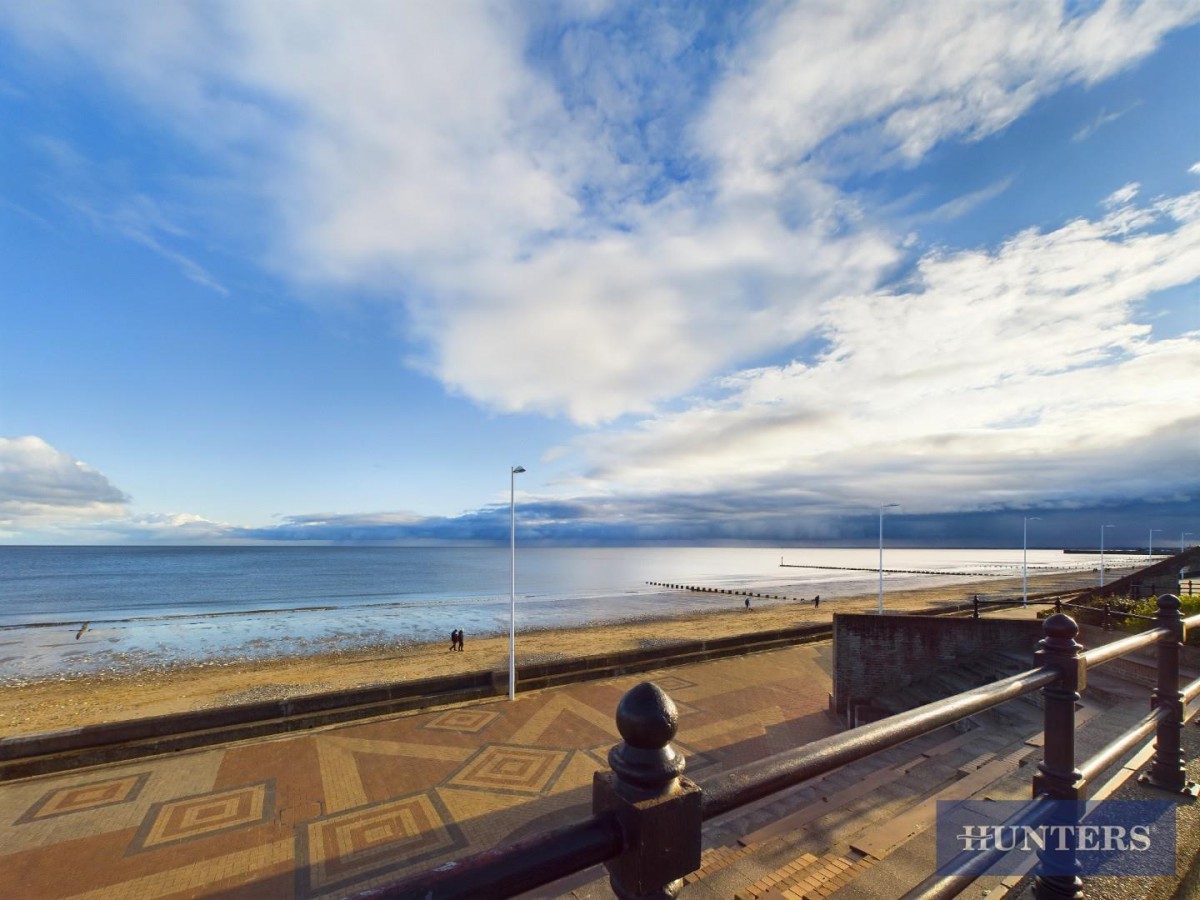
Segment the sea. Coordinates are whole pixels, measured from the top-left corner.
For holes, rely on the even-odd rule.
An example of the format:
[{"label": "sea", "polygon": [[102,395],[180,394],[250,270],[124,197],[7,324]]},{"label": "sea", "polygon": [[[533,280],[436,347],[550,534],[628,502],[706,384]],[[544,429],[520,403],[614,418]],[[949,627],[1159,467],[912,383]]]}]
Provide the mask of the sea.
[{"label": "sea", "polygon": [[[456,627],[469,637],[507,634],[512,605],[512,558],[508,547],[430,547],[282,546],[226,547],[56,547],[0,546],[0,684],[136,670],[185,663],[230,661],[442,640]],[[725,608],[743,603],[739,597],[664,589],[654,582],[783,594],[787,600],[755,600],[756,605],[792,602],[820,593],[823,603],[878,590],[879,548],[657,547],[518,548],[516,558],[516,619],[518,631],[642,619]],[[884,553],[885,591],[940,586],[1021,574],[1022,550],[888,549]],[[1040,549],[1027,552],[1030,574],[1096,567],[1096,559]]]}]

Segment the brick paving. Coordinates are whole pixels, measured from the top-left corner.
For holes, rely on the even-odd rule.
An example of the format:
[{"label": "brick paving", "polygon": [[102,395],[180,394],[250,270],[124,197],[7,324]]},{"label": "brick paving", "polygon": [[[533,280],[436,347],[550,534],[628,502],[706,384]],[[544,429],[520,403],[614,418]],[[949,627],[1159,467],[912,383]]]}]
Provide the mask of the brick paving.
[{"label": "brick paving", "polygon": [[0,785],[0,896],[37,900],[200,898],[334,898],[588,815],[593,772],[607,768],[606,753],[619,739],[613,716],[621,694],[642,680],[654,680],[676,700],[681,715],[676,745],[688,757],[688,774],[700,778],[838,731],[827,715],[829,644],[798,647],[518,695],[516,701],[488,701],[25,780]]}]

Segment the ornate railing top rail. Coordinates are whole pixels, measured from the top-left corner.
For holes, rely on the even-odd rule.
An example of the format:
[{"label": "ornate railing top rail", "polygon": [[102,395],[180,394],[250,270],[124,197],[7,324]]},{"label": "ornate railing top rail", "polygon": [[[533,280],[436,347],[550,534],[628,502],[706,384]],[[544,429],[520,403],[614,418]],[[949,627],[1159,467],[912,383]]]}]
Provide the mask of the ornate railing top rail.
[{"label": "ornate railing top rail", "polygon": [[[948,900],[961,894],[974,880],[972,876],[959,874],[968,869],[977,871],[993,864],[1008,851],[994,850],[984,857],[974,852],[960,853],[924,881],[905,894],[902,900]],[[1158,725],[1170,716],[1171,710],[1165,705],[1155,709],[1140,722],[1099,751],[1079,767],[1084,783],[1092,783],[1155,730]],[[1005,827],[1037,826],[1044,823],[1055,801],[1045,795],[1040,795],[1003,823]],[[1185,702],[1190,702],[1200,695],[1200,679],[1195,679],[1182,692]]]},{"label": "ornate railing top rail", "polygon": [[1113,642],[1096,647],[1081,654],[1089,668],[1101,665],[1112,660],[1156,643],[1162,638],[1170,634],[1166,628],[1153,628]]},{"label": "ornate railing top rail", "polygon": [[740,767],[705,781],[702,805],[704,819],[709,819],[800,782],[826,773],[840,766],[863,758],[1034,691],[1054,681],[1058,671],[1050,667],[1042,667],[1017,674],[996,682],[895,715]]},{"label": "ornate railing top rail", "polygon": [[480,897],[502,897],[522,893],[616,857],[623,848],[623,834],[615,815],[606,814],[592,817],[580,823],[541,833],[523,841],[497,847],[441,865],[433,869],[389,885],[355,894],[355,900],[403,900],[410,898],[438,898],[442,900],[473,900]]},{"label": "ornate railing top rail", "polygon": [[[702,788],[682,777],[683,760],[671,746],[679,718],[673,703],[658,687],[645,681],[627,693],[617,708],[617,726],[624,740],[608,754],[613,771],[595,773],[591,819],[467,857],[356,896],[358,900],[514,896],[604,861],[616,894],[623,898],[674,896],[684,875],[699,867],[701,822],[1041,688],[1045,699],[1044,758],[1034,779],[1034,800],[1009,822],[1039,824],[1054,800],[1082,800],[1094,780],[1153,731],[1157,732],[1155,760],[1142,782],[1178,793],[1195,793],[1196,787],[1187,781],[1180,744],[1184,703],[1200,694],[1200,679],[1179,689],[1179,649],[1188,628],[1200,626],[1200,614],[1183,620],[1177,596],[1160,596],[1156,628],[1086,651],[1075,640],[1079,626],[1061,612],[1045,619],[1035,667],[993,683],[738,768],[707,780]],[[1154,643],[1160,650],[1154,712],[1077,768],[1074,749],[1075,705],[1089,669]],[[906,897],[954,897],[970,883],[969,876],[934,874]],[[1079,878],[1038,874],[1036,897],[1082,896]]]}]

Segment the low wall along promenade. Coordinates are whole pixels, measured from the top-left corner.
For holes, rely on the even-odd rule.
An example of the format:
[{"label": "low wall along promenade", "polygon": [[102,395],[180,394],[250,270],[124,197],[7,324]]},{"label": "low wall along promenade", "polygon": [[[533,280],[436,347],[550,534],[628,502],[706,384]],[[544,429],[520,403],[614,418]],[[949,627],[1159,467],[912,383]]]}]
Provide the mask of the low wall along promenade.
[{"label": "low wall along promenade", "polygon": [[903,689],[940,667],[953,666],[984,649],[1022,654],[1032,661],[1037,642],[1042,636],[1042,623],[1038,620],[934,618],[924,615],[839,614],[833,617],[834,682],[831,703],[832,711],[851,720],[854,706],[869,705],[880,694]]}]

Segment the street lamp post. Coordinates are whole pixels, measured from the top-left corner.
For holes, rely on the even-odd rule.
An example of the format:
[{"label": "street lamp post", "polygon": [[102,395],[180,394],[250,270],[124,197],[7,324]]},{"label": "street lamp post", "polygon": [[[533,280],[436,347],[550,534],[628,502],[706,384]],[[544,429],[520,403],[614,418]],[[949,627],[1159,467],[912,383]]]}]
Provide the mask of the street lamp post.
[{"label": "street lamp post", "polygon": [[1148,556],[1148,560],[1152,558],[1153,536],[1154,532],[1161,532],[1163,529],[1149,529]]},{"label": "street lamp post", "polygon": [[1105,583],[1104,548],[1105,529],[1115,527],[1111,524],[1106,524],[1101,526],[1100,535],[1100,587],[1104,587]]},{"label": "street lamp post", "polygon": [[889,504],[880,505],[879,510],[879,577],[878,600],[878,614],[883,615],[883,522],[884,510],[890,508],[896,508],[900,504],[893,503]]},{"label": "street lamp post", "polygon": [[520,465],[510,468],[510,545],[511,557],[510,632],[509,675],[509,701],[515,700],[515,586],[516,582],[515,559],[515,475],[527,471]]},{"label": "street lamp post", "polygon": [[1023,521],[1023,606],[1027,606],[1028,602],[1027,583],[1027,526],[1029,521],[1039,521],[1041,517],[1025,517]]}]

